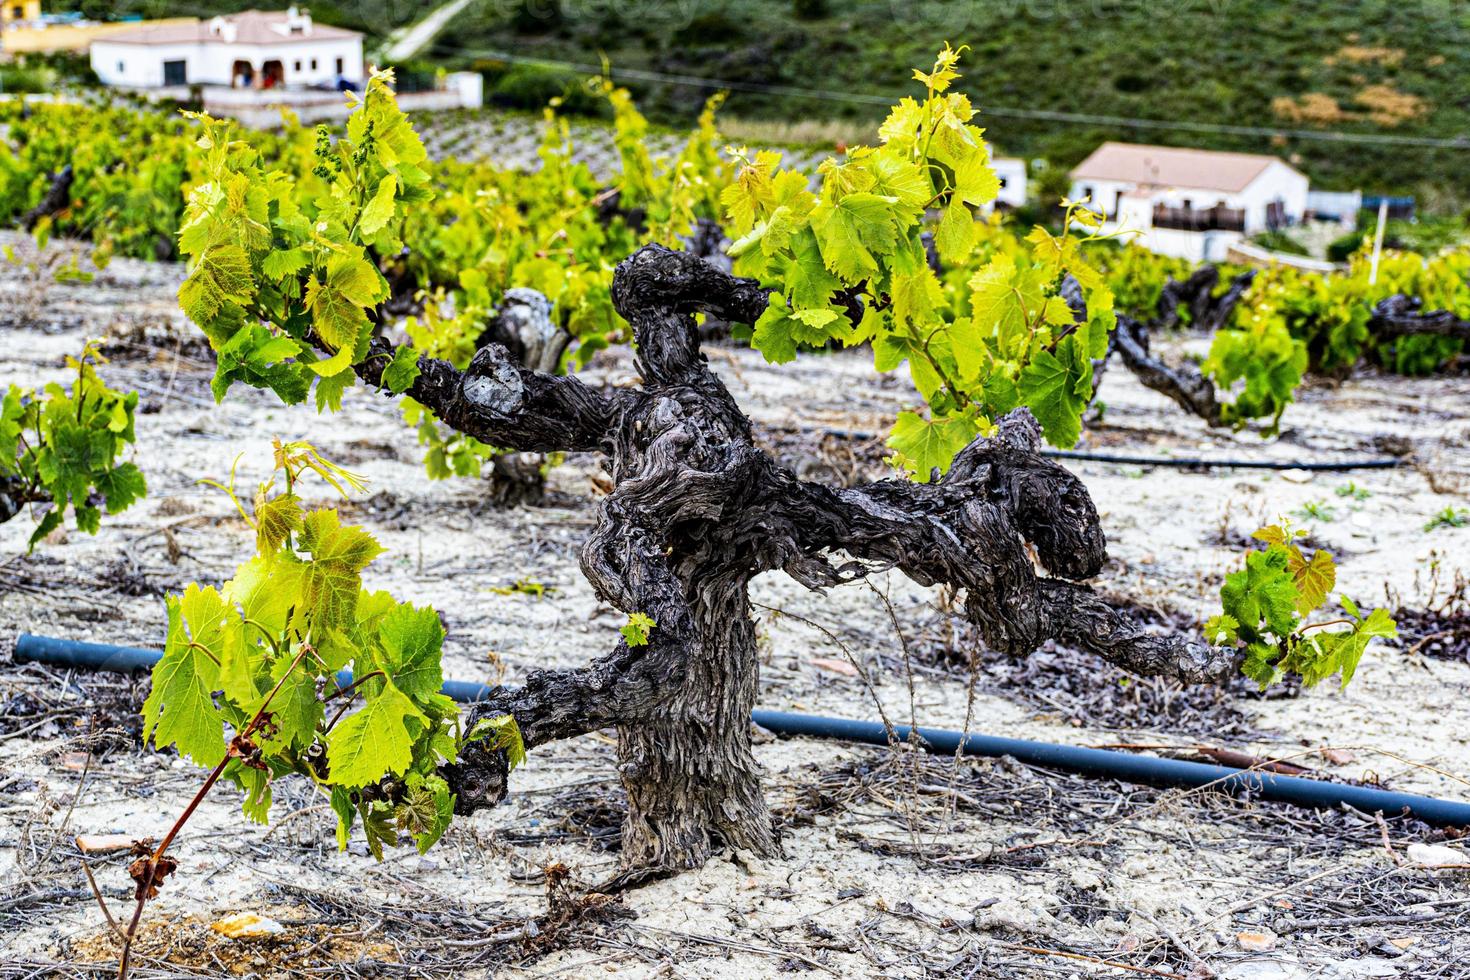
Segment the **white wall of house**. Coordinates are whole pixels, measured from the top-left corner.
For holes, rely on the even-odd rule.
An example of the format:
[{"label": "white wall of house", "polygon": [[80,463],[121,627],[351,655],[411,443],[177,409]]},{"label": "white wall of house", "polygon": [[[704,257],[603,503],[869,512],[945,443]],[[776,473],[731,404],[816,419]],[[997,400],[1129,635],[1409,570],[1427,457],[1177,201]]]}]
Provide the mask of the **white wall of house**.
[{"label": "white wall of house", "polygon": [[339,73],[349,79],[356,81],[365,77],[361,38],[334,38],[296,41],[266,45],[231,43],[216,41],[173,44],[144,44],[99,40],[91,44],[91,66],[104,84],[131,87],[157,87],[165,84],[165,61],[185,61],[186,85],[232,85],[234,65],[240,61],[248,62],[259,75],[270,61],[281,63],[283,84],[304,86],[332,82]]},{"label": "white wall of house", "polygon": [[1028,190],[1026,165],[1024,160],[1013,158],[993,158],[992,165],[1001,182],[1000,190],[994,203],[1012,208],[1020,207],[1026,203]]},{"label": "white wall of house", "polygon": [[194,42],[175,44],[145,45],[116,43],[98,39],[92,43],[90,50],[91,67],[104,84],[128,87],[157,87],[165,84],[164,63],[181,60],[185,62],[186,81],[202,81],[209,70],[209,62],[200,45]]}]

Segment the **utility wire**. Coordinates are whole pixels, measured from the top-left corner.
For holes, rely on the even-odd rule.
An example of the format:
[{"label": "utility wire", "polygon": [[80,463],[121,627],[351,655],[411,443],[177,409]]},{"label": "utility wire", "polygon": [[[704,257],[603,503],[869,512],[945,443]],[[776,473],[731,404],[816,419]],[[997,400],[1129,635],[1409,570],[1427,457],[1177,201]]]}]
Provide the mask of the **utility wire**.
[{"label": "utility wire", "polygon": [[[1164,130],[1182,130],[1241,136],[1280,137],[1338,143],[1425,147],[1441,149],[1470,150],[1470,134],[1449,138],[1266,127],[989,106],[984,106],[981,114],[998,117],[1077,124]],[[641,81],[662,82],[716,90],[727,90],[889,107],[897,101],[897,96],[839,91],[688,75],[625,67],[609,67],[612,76]],[[507,63],[566,70],[588,74],[602,74],[605,66],[528,56],[490,49],[478,49],[449,45],[447,51],[469,57],[499,60]]]}]

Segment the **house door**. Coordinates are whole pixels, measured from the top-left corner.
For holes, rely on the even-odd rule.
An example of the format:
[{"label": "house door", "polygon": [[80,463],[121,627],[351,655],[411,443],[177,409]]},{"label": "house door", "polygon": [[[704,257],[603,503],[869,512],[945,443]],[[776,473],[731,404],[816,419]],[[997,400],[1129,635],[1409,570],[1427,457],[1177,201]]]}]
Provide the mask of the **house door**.
[{"label": "house door", "polygon": [[186,60],[170,60],[163,62],[163,81],[165,86],[182,86],[187,84]]},{"label": "house door", "polygon": [[250,62],[242,59],[234,62],[231,71],[231,87],[250,88],[254,83],[254,69]]},{"label": "house door", "polygon": [[1267,228],[1274,230],[1283,226],[1287,223],[1285,213],[1284,201],[1277,199],[1267,204],[1266,215]]},{"label": "house door", "polygon": [[270,60],[265,62],[262,68],[262,75],[263,79],[261,87],[269,89],[282,85],[284,77],[284,70],[282,62],[278,60]]}]

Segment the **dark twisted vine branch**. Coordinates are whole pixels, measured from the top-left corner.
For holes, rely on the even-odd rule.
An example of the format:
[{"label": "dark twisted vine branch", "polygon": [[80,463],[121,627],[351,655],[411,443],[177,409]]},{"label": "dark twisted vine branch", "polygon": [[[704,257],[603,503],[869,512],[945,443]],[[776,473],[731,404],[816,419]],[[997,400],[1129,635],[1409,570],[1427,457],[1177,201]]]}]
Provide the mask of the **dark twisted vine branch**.
[{"label": "dark twisted vine branch", "polygon": [[1156,315],[1151,326],[1156,329],[1173,330],[1181,325],[1180,309],[1187,309],[1190,315],[1189,322],[1198,330],[1205,333],[1213,333],[1226,325],[1240,301],[1255,279],[1256,270],[1248,270],[1235,276],[1226,290],[1217,296],[1215,292],[1220,282],[1219,267],[1212,265],[1203,265],[1183,281],[1170,278],[1163,288],[1156,306]]},{"label": "dark twisted vine branch", "polygon": [[68,163],[51,176],[47,191],[39,202],[21,217],[20,224],[28,232],[32,231],[41,219],[57,214],[70,204],[70,194],[74,179],[73,165]]},{"label": "dark twisted vine branch", "polygon": [[1386,339],[1417,335],[1433,335],[1470,342],[1470,321],[1461,319],[1449,310],[1424,312],[1422,300],[1400,294],[1386,298],[1375,305],[1368,326],[1370,333],[1377,338]]},{"label": "dark twisted vine branch", "polygon": [[[1126,314],[1118,314],[1116,328],[1110,336],[1107,355],[1094,362],[1094,399],[1109,359],[1116,353],[1143,385],[1166,396],[1182,408],[1214,427],[1229,424],[1222,420],[1222,408],[1215,385],[1193,364],[1168,365],[1149,351],[1149,336],[1152,331],[1175,329],[1182,323],[1181,309],[1188,309],[1190,322],[1201,331],[1214,332],[1225,326],[1254,279],[1254,269],[1237,275],[1223,293],[1215,294],[1221,277],[1217,267],[1206,264],[1185,280],[1170,279],[1162,289],[1153,318],[1146,323]],[[1080,290],[1074,282],[1069,295],[1064,282],[1064,293],[1079,318],[1085,318]]]},{"label": "dark twisted vine branch", "polygon": [[1118,315],[1116,328],[1110,339],[1110,353],[1115,350],[1128,368],[1144,386],[1163,394],[1182,408],[1200,418],[1212,427],[1225,425],[1214,383],[1202,373],[1198,366],[1192,363],[1170,366],[1150,354],[1148,328],[1138,321],[1125,315]]},{"label": "dark twisted vine branch", "polygon": [[[748,718],[758,690],[758,659],[747,585],[755,575],[780,568],[815,590],[894,568],[923,585],[947,584],[963,592],[965,611],[993,647],[1020,656],[1053,639],[1084,647],[1134,671],[1208,681],[1234,670],[1234,656],[1186,636],[1149,634],[1081,582],[1097,574],[1106,560],[1104,534],[1087,490],[1070,472],[1039,454],[1039,427],[1024,409],[1002,420],[998,434],[963,449],[944,478],[928,485],[893,479],[842,489],[802,480],[753,444],[751,424],[700,352],[693,312],[751,324],[767,306],[767,292],[754,281],[736,278],[693,255],[648,244],[618,266],[612,286],[612,303],[633,328],[643,390],[599,392],[576,380],[521,368],[498,344],[481,349],[465,372],[425,357],[409,394],[463,433],[494,444],[525,450],[598,450],[614,485],[581,552],[581,568],[601,600],[627,613],[642,612],[657,622],[645,646],[619,640],[609,654],[581,668],[532,672],[522,687],[501,689],[476,709],[478,717],[511,714],[529,747],[607,727],[618,728],[618,772],[630,799],[622,848],[627,880],[702,863],[720,842],[764,856],[778,851],[751,754]],[[506,793],[506,764],[499,750],[473,748],[448,773],[461,814],[492,805]],[[388,347],[379,340],[358,374],[378,385]]]},{"label": "dark twisted vine branch", "polygon": [[19,515],[28,504],[49,500],[50,496],[40,489],[34,480],[18,475],[0,475],[0,523],[5,523]]}]

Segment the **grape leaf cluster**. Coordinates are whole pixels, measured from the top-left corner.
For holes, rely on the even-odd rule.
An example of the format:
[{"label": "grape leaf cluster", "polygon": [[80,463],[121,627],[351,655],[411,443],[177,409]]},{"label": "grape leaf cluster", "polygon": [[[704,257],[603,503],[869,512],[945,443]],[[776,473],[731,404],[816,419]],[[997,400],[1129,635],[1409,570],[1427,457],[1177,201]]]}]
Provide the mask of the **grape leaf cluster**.
[{"label": "grape leaf cluster", "polygon": [[[930,72],[914,71],[925,87],[924,99],[903,98],[879,128],[877,147],[855,147],[820,164],[821,186],[813,193],[804,174],[780,168],[778,152],[735,150],[744,163],[722,197],[736,240],[737,271],[754,276],[777,290],[754,329],[753,344],[771,361],[791,361],[800,346],[872,344],[876,369],[890,372],[905,361],[930,413],[902,412],[888,441],[900,463],[919,480],[947,469],[956,451],[990,428],[993,419],[1020,405],[1030,408],[1052,444],[1070,447],[1080,435],[1080,417],[1092,395],[1092,360],[1105,354],[1114,319],[1112,297],[1101,274],[1083,259],[1083,241],[1069,233],[1074,224],[1096,228],[1101,216],[1070,201],[1060,236],[1038,227],[1014,247],[975,261],[979,235],[974,209],[993,200],[1000,187],[969,97],[951,90],[961,52],[945,47]],[[1085,319],[1061,295],[1066,276],[1079,283],[1086,306]]]},{"label": "grape leaf cluster", "polygon": [[54,382],[37,391],[10,385],[0,400],[0,499],[0,517],[9,518],[26,505],[34,505],[41,515],[28,542],[30,549],[61,525],[69,506],[77,529],[96,534],[103,510],[116,515],[146,494],[146,480],[135,462],[118,460],[127,445],[134,443],[137,393],[110,390],[99,377],[95,367],[105,360],[94,345],[87,344],[79,357],[67,357],[66,364],[76,375],[69,388]]},{"label": "grape leaf cluster", "polygon": [[[373,257],[398,253],[404,245],[397,232],[403,211],[430,199],[425,149],[392,95],[390,74],[378,72],[368,82],[360,108],[349,117],[342,140],[317,142],[314,174],[325,181],[323,192],[303,202],[293,175],[281,170],[265,171],[259,150],[235,136],[230,125],[201,115],[197,165],[202,178],[190,191],[178,242],[190,271],[178,294],[182,309],[207,335],[218,359],[213,388],[217,400],[237,381],[271,389],[288,405],[305,400],[315,381],[317,408],[339,408],[343,391],[354,382],[353,365],[364,359],[374,326],[367,312],[388,297],[389,287]],[[417,372],[416,357],[395,360],[387,381],[398,391],[408,388]]]},{"label": "grape leaf cluster", "polygon": [[[466,743],[488,738],[505,750],[512,767],[525,759],[517,727],[509,716],[485,720],[466,733],[460,730],[458,705],[442,693],[441,647],[446,632],[436,612],[363,587],[363,572],[384,550],[369,531],[343,523],[335,508],[306,508],[296,489],[309,471],[340,491],[362,487],[357,477],[322,458],[308,443],[276,443],[274,475],[258,489],[248,510],[231,485],[224,487],[255,534],[256,551],[221,588],[190,584],[182,594],[167,597],[168,639],[143,708],[144,737],[158,747],[170,745],[203,767],[225,763],[222,776],[245,791],[244,813],[262,823],[269,817],[273,780],[292,773],[306,777],[326,796],[338,818],[338,845],[345,847],[352,827],[360,820],[370,849],[378,856],[406,833],[423,852],[439,839],[452,817],[454,798],[438,768],[457,760]],[[267,719],[256,738],[243,746],[239,736],[262,711]]]},{"label": "grape leaf cluster", "polygon": [[1284,523],[1260,528],[1251,536],[1266,546],[1246,553],[1244,567],[1227,575],[1221,590],[1222,612],[1206,622],[1205,637],[1218,646],[1230,646],[1244,651],[1242,672],[1265,688],[1291,675],[1299,676],[1304,684],[1312,686],[1330,676],[1339,675],[1344,688],[1350,683],[1360,660],[1372,639],[1396,637],[1396,626],[1388,611],[1379,607],[1365,614],[1345,593],[1338,596],[1345,618],[1311,623],[1307,617],[1324,606],[1336,584],[1336,565],[1330,552],[1319,548],[1308,554],[1298,541],[1305,534]]}]

